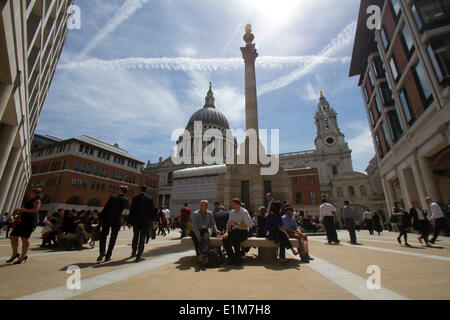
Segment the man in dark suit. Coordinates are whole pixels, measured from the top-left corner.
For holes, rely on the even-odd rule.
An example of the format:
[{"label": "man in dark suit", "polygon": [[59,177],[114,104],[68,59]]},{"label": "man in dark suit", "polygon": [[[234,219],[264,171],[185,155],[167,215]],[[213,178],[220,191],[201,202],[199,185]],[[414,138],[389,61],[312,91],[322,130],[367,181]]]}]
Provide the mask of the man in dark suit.
[{"label": "man in dark suit", "polygon": [[213,214],[217,229],[221,231],[223,233],[225,232],[227,223],[228,223],[229,217],[229,211],[226,211],[224,207],[223,206],[219,206],[217,212]]},{"label": "man in dark suit", "polygon": [[129,228],[132,224],[133,230],[132,253],[131,257],[136,257],[136,263],[145,259],[142,256],[144,249],[146,237],[150,227],[152,223],[155,224],[157,223],[157,218],[155,214],[154,205],[152,198],[147,192],[147,186],[141,186],[141,194],[140,194],[133,198],[132,204],[130,209],[129,222]]},{"label": "man in dark suit", "polygon": [[[106,261],[110,261],[112,253],[117,237],[121,224],[121,218],[123,210],[128,207],[129,203],[125,196],[128,191],[128,187],[123,184],[120,188],[121,192],[120,194],[111,196],[99,216],[101,224],[101,232],[99,249],[100,253],[99,257],[97,259],[98,262],[102,261],[104,257]],[[105,257],[106,241],[109,232],[111,228],[111,234],[109,243],[108,250]]]}]

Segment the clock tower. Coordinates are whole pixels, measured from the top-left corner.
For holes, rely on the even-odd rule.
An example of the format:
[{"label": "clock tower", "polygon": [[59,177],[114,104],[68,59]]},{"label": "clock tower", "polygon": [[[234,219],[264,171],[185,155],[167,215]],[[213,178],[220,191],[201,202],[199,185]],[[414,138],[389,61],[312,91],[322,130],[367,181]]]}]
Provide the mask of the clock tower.
[{"label": "clock tower", "polygon": [[345,151],[349,151],[348,144],[345,142],[344,135],[340,130],[337,121],[337,114],[328,102],[321,91],[320,94],[320,98],[317,111],[315,115],[315,121],[317,129],[317,135],[315,139],[315,145],[317,153],[333,153]]}]

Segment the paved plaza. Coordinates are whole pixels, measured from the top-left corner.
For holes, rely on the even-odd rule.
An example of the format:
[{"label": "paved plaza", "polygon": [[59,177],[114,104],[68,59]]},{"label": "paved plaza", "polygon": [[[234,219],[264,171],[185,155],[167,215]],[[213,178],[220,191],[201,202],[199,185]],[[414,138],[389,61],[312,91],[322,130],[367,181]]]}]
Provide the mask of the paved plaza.
[{"label": "paved plaza", "polygon": [[[197,266],[193,248],[180,245],[178,229],[165,237],[159,236],[148,244],[144,253],[145,260],[139,263],[130,258],[132,230],[121,231],[111,261],[97,263],[98,248],[78,251],[58,251],[40,248],[40,226],[32,236],[28,262],[20,265],[10,265],[5,262],[11,255],[9,241],[2,232],[0,243],[0,299],[74,299],[81,300],[104,299],[163,299],[167,300],[194,299],[258,299],[269,300],[326,299],[450,299],[450,277],[448,273],[450,262],[450,237],[440,237],[434,248],[426,248],[420,244],[415,234],[409,234],[409,243],[414,247],[408,248],[399,245],[396,240],[396,233],[388,232],[371,236],[366,230],[356,233],[361,246],[351,246],[347,231],[338,232],[342,245],[332,246],[326,244],[326,236],[310,237],[310,253],[316,259],[309,264],[303,264],[288,253],[289,262],[282,264],[276,261],[268,263],[257,260],[257,249],[252,248],[245,258],[243,266],[221,266],[217,268],[202,269]],[[66,272],[70,265],[77,265],[81,271],[81,289],[67,290],[66,281],[72,275]],[[367,289],[367,279],[372,275],[366,272],[369,266],[378,266],[381,273],[381,289]]]}]

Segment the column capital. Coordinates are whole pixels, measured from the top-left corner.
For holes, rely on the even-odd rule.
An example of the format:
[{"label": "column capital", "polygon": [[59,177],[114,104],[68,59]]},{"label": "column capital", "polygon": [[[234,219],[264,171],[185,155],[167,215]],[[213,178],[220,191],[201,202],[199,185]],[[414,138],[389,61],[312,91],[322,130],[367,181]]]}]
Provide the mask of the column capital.
[{"label": "column capital", "polygon": [[245,62],[245,64],[254,64],[256,59],[258,56],[258,54],[255,48],[255,44],[248,44],[244,47],[242,47],[240,48],[242,53],[243,58]]}]

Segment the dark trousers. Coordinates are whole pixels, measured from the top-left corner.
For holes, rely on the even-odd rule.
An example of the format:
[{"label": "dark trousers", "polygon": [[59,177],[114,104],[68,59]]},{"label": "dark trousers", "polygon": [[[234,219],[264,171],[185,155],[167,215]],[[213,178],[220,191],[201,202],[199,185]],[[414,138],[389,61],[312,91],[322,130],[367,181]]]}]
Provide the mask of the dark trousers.
[{"label": "dark trousers", "polygon": [[437,218],[439,219],[435,219],[434,234],[432,239],[431,240],[432,243],[434,243],[437,239],[442,230],[444,230],[446,227],[446,222],[445,218]]},{"label": "dark trousers", "polygon": [[420,234],[421,234],[421,238],[425,240],[426,244],[427,243],[429,242],[428,238],[429,234],[428,227],[428,221],[426,220],[419,220],[418,226]]},{"label": "dark trousers", "polygon": [[180,221],[181,234],[181,238],[186,237],[187,235],[188,222],[186,221]]},{"label": "dark trousers", "polygon": [[[242,260],[241,254],[240,243],[244,241],[248,238],[248,231],[246,230],[234,229],[228,233],[228,237],[225,239],[223,239],[223,244],[225,249],[227,253],[228,258],[233,262],[238,262],[239,264]],[[233,249],[234,247],[234,251],[233,253]]]},{"label": "dark trousers", "polygon": [[136,255],[137,258],[140,258],[142,255],[144,250],[146,238],[148,234],[150,226],[147,224],[143,224],[145,225],[137,225],[133,226],[133,230],[132,251],[132,255]]},{"label": "dark trousers", "polygon": [[205,256],[208,254],[209,242],[209,233],[208,229],[201,229],[199,230],[200,234],[200,242],[194,232],[191,231],[191,235],[195,248],[195,249],[197,256],[201,256],[199,255]]},{"label": "dark trousers", "polygon": [[409,228],[405,225],[401,224],[397,224],[397,227],[399,231],[399,233],[398,240],[399,238],[401,242],[401,238],[403,235],[405,242],[406,245],[407,241],[407,234],[409,230]]},{"label": "dark trousers", "polygon": [[[355,223],[353,218],[351,218],[345,220],[346,226],[350,236],[351,243],[356,243],[357,241],[355,230]],[[373,231],[372,232],[373,234]]]},{"label": "dark trousers", "polygon": [[325,227],[327,235],[328,240],[329,244],[331,242],[338,242],[338,240],[335,223],[334,218],[333,216],[325,216],[323,219],[323,223]]},{"label": "dark trousers", "polygon": [[120,224],[113,224],[115,225],[107,224],[102,224],[101,229],[99,248],[100,253],[101,255],[105,255],[106,243],[107,237],[111,229],[111,234],[107,252],[106,256],[110,257],[114,248],[118,233],[120,229]]},{"label": "dark trousers", "polygon": [[285,254],[286,247],[288,249],[290,249],[293,247],[287,235],[283,232],[279,230],[278,229],[279,235],[279,248],[280,254],[279,252],[280,259],[285,259],[286,255]]},{"label": "dark trousers", "polygon": [[372,219],[365,219],[365,223],[369,231],[370,235],[373,235],[374,234],[373,229],[373,223]]}]

